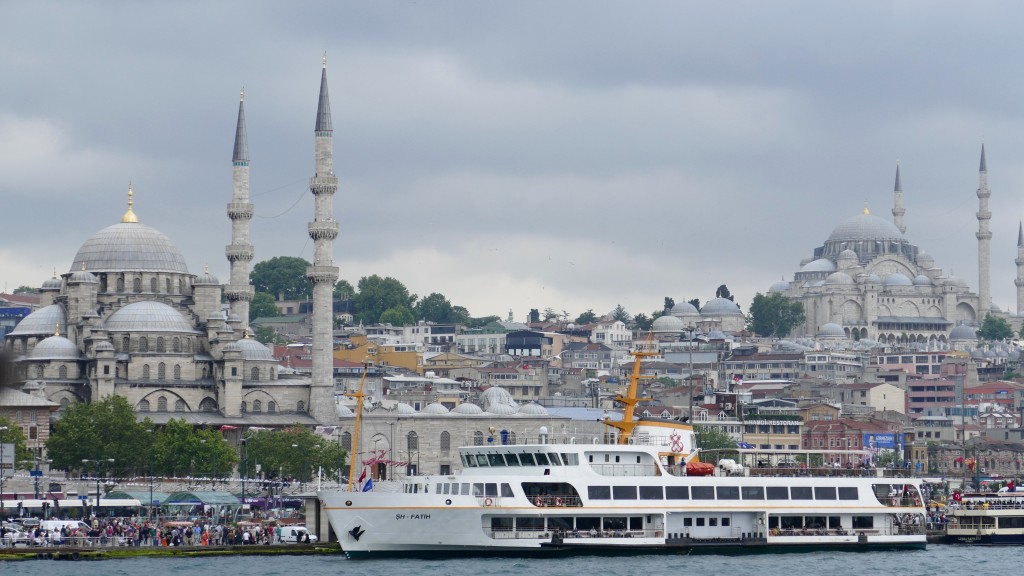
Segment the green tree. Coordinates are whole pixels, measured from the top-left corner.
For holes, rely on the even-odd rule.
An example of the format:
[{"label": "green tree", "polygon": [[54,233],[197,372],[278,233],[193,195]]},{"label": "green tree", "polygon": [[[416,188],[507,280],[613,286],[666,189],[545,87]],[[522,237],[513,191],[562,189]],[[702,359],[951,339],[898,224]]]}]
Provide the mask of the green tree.
[{"label": "green tree", "polygon": [[675,305],[674,299],[666,296],[664,299],[664,303],[663,310],[667,313],[671,312]]},{"label": "green tree", "polygon": [[1014,331],[1006,319],[989,314],[984,318],[981,328],[977,332],[978,338],[984,340],[992,342],[1014,338]]},{"label": "green tree", "polygon": [[645,331],[650,330],[654,320],[654,318],[649,318],[643,313],[638,313],[633,317],[632,322],[632,327],[636,329]]},{"label": "green tree", "polygon": [[355,294],[355,289],[347,280],[341,279],[334,285],[333,298],[337,300],[349,300],[353,298]]},{"label": "green tree", "polygon": [[468,318],[465,322],[466,328],[482,328],[492,323],[499,322],[501,318],[495,315],[475,318]]},{"label": "green tree", "polygon": [[597,316],[592,309],[588,309],[587,311],[582,313],[576,318],[575,323],[578,325],[589,324],[597,321]]},{"label": "green tree", "polygon": [[543,321],[548,322],[555,320],[559,316],[553,309],[549,307],[544,309],[543,316]]},{"label": "green tree", "polygon": [[250,280],[257,292],[265,292],[276,298],[280,296],[287,300],[309,299],[312,294],[312,288],[305,275],[310,263],[303,258],[284,256],[279,256],[257,263],[250,274]]},{"label": "green tree", "polygon": [[441,294],[435,292],[419,300],[412,309],[415,319],[429,322],[440,323],[446,323],[453,322],[455,317],[454,308],[450,302]]},{"label": "green tree", "polygon": [[[709,426],[695,425],[694,430],[697,446],[702,450],[702,459],[717,463],[717,461],[723,458],[737,458],[738,452],[729,452],[730,449],[735,450],[737,447],[737,442],[726,432],[717,427]],[[705,457],[703,453],[709,453]]]},{"label": "green tree", "polygon": [[540,323],[540,313],[538,309],[531,309],[528,315],[528,323]]},{"label": "green tree", "polygon": [[[25,436],[21,427],[8,417],[0,417],[0,444],[14,444],[14,458],[15,466],[25,469],[30,468],[34,466],[33,454],[27,446]],[[10,454],[5,454],[5,458],[10,457]]]},{"label": "green tree", "polygon": [[21,285],[14,289],[13,294],[34,293],[36,289],[26,285]]},{"label": "green tree", "polygon": [[758,292],[754,298],[747,319],[747,328],[760,336],[769,337],[785,337],[797,326],[805,321],[805,316],[803,304],[780,293],[773,293],[766,296]]},{"label": "green tree", "polygon": [[409,326],[416,322],[412,311],[405,307],[399,306],[384,311],[380,316],[379,323],[384,324],[389,324],[393,326]]},{"label": "green tree", "polygon": [[83,470],[82,460],[115,459],[106,471],[120,476],[144,468],[145,450],[140,449],[140,442],[146,442],[146,424],[136,421],[134,410],[123,396],[110,396],[96,403],[74,403],[65,408],[61,417],[55,424],[46,445],[53,467],[64,471]]},{"label": "green tree", "polygon": [[631,316],[621,304],[620,304],[615,307],[612,313],[612,319],[623,322],[627,324],[630,324],[632,320]]},{"label": "green tree", "polygon": [[717,289],[716,292],[716,298],[722,298],[730,300],[734,300],[734,298],[725,284],[721,284]]},{"label": "green tree", "polygon": [[287,344],[287,339],[277,333],[271,326],[261,325],[255,328],[253,336],[256,340],[264,344]]},{"label": "green tree", "polygon": [[281,315],[279,310],[275,304],[275,299],[271,294],[264,292],[255,292],[254,296],[250,304],[249,311],[249,318],[250,322],[258,318],[277,317]]},{"label": "green tree", "polygon": [[339,473],[347,477],[346,455],[338,442],[325,439],[300,426],[294,426],[278,431],[267,431],[247,432],[246,437],[248,456],[249,476],[252,476],[258,464],[267,478],[295,477],[307,482],[313,479],[320,469],[330,479],[339,479]]},{"label": "green tree", "polygon": [[459,306],[453,306],[452,317],[452,322],[463,324],[468,324],[471,319],[469,312],[465,307]]},{"label": "green tree", "polygon": [[699,311],[701,307],[699,299],[695,298],[695,299],[690,300],[687,302]]},{"label": "green tree", "polygon": [[417,299],[416,295],[410,294],[407,288],[399,281],[390,277],[383,278],[377,275],[360,278],[358,285],[358,292],[354,298],[357,321],[366,324],[371,324],[382,322],[381,317],[384,312],[393,308],[404,308],[411,311]]}]

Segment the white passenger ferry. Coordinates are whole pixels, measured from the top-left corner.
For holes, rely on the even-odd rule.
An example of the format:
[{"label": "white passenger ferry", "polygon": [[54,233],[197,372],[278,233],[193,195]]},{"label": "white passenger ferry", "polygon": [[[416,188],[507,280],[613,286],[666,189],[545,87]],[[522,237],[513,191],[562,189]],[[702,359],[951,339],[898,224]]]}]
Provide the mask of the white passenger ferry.
[{"label": "white passenger ferry", "polygon": [[[438,556],[508,554],[513,555],[574,553],[741,552],[826,549],[925,548],[923,505],[918,480],[874,477],[728,476],[697,460],[692,426],[678,421],[633,418],[640,361],[636,361],[628,396],[618,398],[626,407],[623,421],[609,421],[609,435],[592,443],[554,442],[542,432],[535,443],[460,447],[461,471],[451,476],[414,476],[404,479],[398,491],[321,490],[318,496],[345,553],[351,558],[374,556]],[[653,355],[639,350],[634,356]]]},{"label": "white passenger ferry", "polygon": [[954,544],[995,545],[1017,545],[1024,544],[1024,493],[1016,492],[1003,492],[999,493],[967,493],[955,501],[951,516],[946,526],[944,542]]}]

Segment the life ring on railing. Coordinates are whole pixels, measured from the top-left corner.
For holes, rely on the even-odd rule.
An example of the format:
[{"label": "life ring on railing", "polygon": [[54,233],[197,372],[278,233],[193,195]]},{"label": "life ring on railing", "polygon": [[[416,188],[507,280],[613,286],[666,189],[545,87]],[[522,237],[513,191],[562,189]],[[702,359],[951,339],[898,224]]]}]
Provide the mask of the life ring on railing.
[{"label": "life ring on railing", "polygon": [[558,507],[562,507],[563,505],[563,500],[561,497],[557,497],[555,500],[555,506]]},{"label": "life ring on railing", "polygon": [[535,506],[540,507],[544,506],[543,505],[543,501],[541,497],[537,496],[534,501]]},{"label": "life ring on railing", "polygon": [[486,506],[492,506],[493,504],[493,500],[491,497],[487,497],[486,499],[485,497],[484,504]]}]

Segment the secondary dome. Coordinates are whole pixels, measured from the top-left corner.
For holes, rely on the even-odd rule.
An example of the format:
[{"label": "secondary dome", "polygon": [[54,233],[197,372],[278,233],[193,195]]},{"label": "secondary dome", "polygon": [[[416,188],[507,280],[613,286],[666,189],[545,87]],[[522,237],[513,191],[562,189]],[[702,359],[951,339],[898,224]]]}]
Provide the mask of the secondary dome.
[{"label": "secondary dome", "polygon": [[780,280],[772,284],[769,288],[769,293],[783,292],[787,292],[790,288],[790,283],[784,280]]},{"label": "secondary dome", "polygon": [[963,324],[961,324],[954,327],[950,333],[949,338],[951,340],[977,340],[976,329],[970,326]]},{"label": "secondary dome", "polygon": [[684,329],[683,322],[679,317],[672,315],[664,315],[655,319],[651,326],[651,331],[658,333],[659,332],[679,332]]},{"label": "secondary dome", "polygon": [[441,404],[436,402],[426,405],[421,412],[423,414],[437,415],[441,415],[448,414],[449,412],[448,408]]},{"label": "secondary dome", "polygon": [[689,302],[681,302],[675,304],[671,310],[671,314],[675,316],[681,316],[698,315],[699,311]]},{"label": "secondary dome", "polygon": [[80,359],[81,355],[76,345],[68,339],[62,336],[53,335],[36,344],[29,356],[33,359],[41,359],[74,360]]},{"label": "secondary dome", "polygon": [[893,273],[886,276],[884,280],[884,286],[912,286],[913,284],[911,280],[905,275],[901,273]]},{"label": "secondary dome", "polygon": [[825,285],[848,285],[853,284],[853,280],[847,273],[843,272],[835,272],[828,276],[825,280]]},{"label": "secondary dome", "polygon": [[34,311],[19,322],[9,334],[13,336],[38,335],[52,335],[56,332],[67,333],[66,315],[64,309],[59,304],[53,304]]},{"label": "secondary dome", "polygon": [[829,338],[845,338],[846,335],[844,329],[839,325],[835,323],[826,323],[821,326],[817,334],[818,337]]},{"label": "secondary dome", "polygon": [[483,410],[475,404],[464,402],[456,406],[451,412],[453,413],[465,415],[475,415],[482,414]]},{"label": "secondary dome", "polygon": [[268,347],[256,340],[248,338],[245,338],[229,344],[224,347],[224,352],[233,351],[241,352],[243,360],[256,361],[271,361],[275,360],[272,353]]},{"label": "secondary dome", "polygon": [[841,223],[835,228],[829,237],[829,241],[896,240],[903,240],[903,235],[893,223],[874,215],[862,213],[852,217]]},{"label": "secondary dome", "polygon": [[78,251],[69,271],[87,270],[93,272],[143,271],[188,274],[188,270],[182,255],[175,245],[162,233],[144,224],[128,222],[122,222],[100,230],[85,242]]},{"label": "secondary dome", "polygon": [[919,286],[930,286],[932,283],[931,278],[925,275],[921,274],[914,277],[912,281],[914,285]]},{"label": "secondary dome", "polygon": [[180,313],[173,308],[163,303],[150,301],[141,301],[127,305],[113,313],[106,321],[107,331],[113,332],[196,332],[193,328]]},{"label": "secondary dome", "polygon": [[731,300],[719,297],[708,301],[701,310],[701,315],[743,315],[737,305]]},{"label": "secondary dome", "polygon": [[410,405],[404,402],[400,402],[396,404],[395,409],[396,414],[403,415],[413,415],[417,413],[415,409]]},{"label": "secondary dome", "polygon": [[824,258],[820,258],[808,263],[801,268],[800,272],[832,272],[836,270],[835,264],[831,260]]},{"label": "secondary dome", "polygon": [[541,405],[535,402],[531,402],[520,407],[519,413],[525,415],[538,415],[536,416],[548,415],[548,411]]}]

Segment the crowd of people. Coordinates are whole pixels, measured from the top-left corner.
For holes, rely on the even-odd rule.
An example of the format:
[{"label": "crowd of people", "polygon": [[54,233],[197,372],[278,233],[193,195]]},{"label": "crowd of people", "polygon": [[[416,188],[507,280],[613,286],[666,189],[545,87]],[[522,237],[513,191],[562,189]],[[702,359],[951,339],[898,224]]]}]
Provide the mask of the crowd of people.
[{"label": "crowd of people", "polygon": [[221,523],[172,521],[160,522],[143,518],[117,518],[103,519],[94,517],[84,522],[66,522],[58,528],[41,524],[31,525],[13,522],[0,525],[0,546],[113,546],[226,546],[282,543],[282,528],[280,524],[247,522],[230,525]]}]

